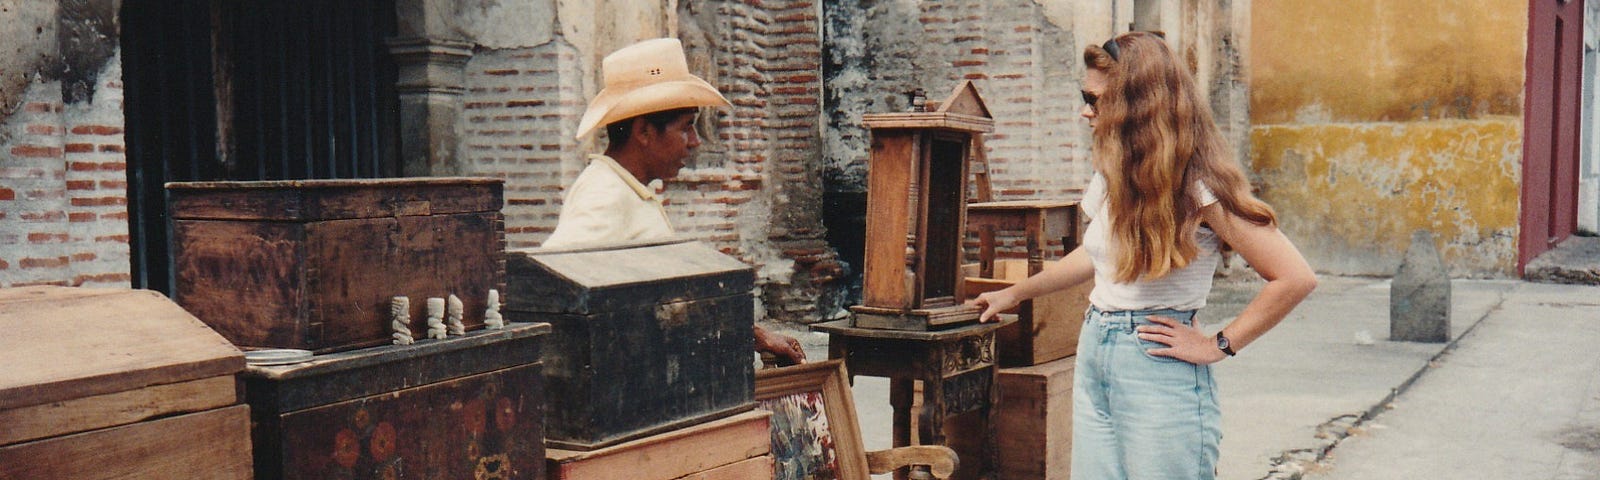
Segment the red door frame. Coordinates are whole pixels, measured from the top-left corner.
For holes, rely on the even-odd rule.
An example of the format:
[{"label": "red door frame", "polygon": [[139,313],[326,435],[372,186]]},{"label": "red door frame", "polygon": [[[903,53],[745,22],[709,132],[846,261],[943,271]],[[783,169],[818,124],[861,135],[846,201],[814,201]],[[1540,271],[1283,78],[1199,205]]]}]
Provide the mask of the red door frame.
[{"label": "red door frame", "polygon": [[1525,92],[1524,132],[1517,272],[1521,276],[1527,263],[1576,231],[1580,117],[1584,0],[1530,0]]}]

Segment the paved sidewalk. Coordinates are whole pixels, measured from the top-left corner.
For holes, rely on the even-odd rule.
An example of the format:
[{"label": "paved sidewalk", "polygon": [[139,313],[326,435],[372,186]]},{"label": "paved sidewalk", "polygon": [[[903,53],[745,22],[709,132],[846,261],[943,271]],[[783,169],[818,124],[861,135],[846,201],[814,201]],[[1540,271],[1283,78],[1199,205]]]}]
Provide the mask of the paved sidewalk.
[{"label": "paved sidewalk", "polygon": [[[1269,334],[1217,368],[1224,422],[1220,480],[1289,479],[1493,478],[1600,479],[1600,398],[1600,287],[1545,285],[1506,280],[1457,280],[1452,282],[1452,342],[1431,344],[1388,341],[1389,279],[1323,276],[1317,291]],[[858,376],[854,392],[867,449],[890,447],[887,381]],[[1202,327],[1213,331],[1237,314],[1260,288],[1260,281],[1247,271],[1233,279],[1219,279],[1207,306],[1199,316]],[[790,330],[805,343],[812,359],[826,358],[826,335]],[[1494,470],[1486,465],[1500,460],[1523,468]]]}]

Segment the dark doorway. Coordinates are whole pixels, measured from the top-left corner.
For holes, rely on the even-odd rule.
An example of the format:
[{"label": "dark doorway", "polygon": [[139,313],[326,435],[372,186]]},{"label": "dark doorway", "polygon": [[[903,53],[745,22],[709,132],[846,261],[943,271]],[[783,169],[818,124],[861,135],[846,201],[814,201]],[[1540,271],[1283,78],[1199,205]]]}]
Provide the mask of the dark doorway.
[{"label": "dark doorway", "polygon": [[1580,113],[1582,83],[1583,25],[1583,0],[1530,0],[1524,124],[1522,199],[1517,269],[1520,276],[1527,263],[1576,231],[1578,193]]},{"label": "dark doorway", "polygon": [[267,180],[398,177],[398,98],[394,90],[397,70],[383,42],[395,33],[396,15],[392,0],[124,0],[121,14],[129,194],[132,286],[171,293],[170,254],[164,183],[182,181]]}]

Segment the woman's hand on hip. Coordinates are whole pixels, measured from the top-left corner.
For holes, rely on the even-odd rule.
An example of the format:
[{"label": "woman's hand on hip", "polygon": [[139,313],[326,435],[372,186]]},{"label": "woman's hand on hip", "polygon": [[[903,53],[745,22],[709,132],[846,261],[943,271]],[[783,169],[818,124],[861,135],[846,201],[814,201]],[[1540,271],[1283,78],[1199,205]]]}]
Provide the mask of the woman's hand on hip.
[{"label": "woman's hand on hip", "polygon": [[1213,335],[1208,335],[1199,329],[1165,316],[1149,316],[1148,319],[1156,325],[1145,325],[1135,328],[1138,338],[1167,345],[1167,347],[1148,350],[1148,354],[1173,358],[1199,365],[1205,365],[1221,361],[1228,356],[1220,350]]}]

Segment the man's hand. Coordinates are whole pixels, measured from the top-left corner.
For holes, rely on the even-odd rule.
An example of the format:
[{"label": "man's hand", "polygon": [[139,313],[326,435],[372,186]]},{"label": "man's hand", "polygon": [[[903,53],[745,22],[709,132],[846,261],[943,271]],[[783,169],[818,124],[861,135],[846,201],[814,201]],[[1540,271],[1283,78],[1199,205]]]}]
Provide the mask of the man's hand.
[{"label": "man's hand", "polygon": [[804,363],[806,355],[799,341],[792,337],[768,331],[758,325],[754,327],[755,341],[755,349],[760,352],[770,353],[778,357],[780,366],[786,366]]}]

